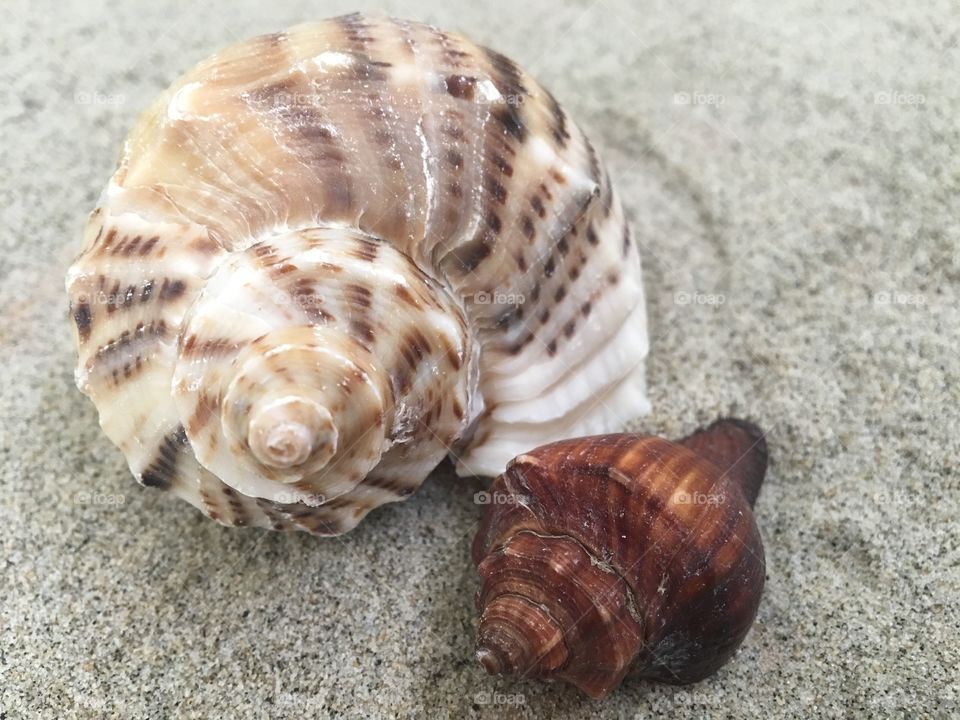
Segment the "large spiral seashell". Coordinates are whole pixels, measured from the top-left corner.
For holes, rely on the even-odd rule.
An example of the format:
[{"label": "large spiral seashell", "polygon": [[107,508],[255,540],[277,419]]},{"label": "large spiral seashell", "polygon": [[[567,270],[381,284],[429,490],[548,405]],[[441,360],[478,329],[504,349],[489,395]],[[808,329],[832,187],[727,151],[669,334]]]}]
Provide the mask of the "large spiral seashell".
[{"label": "large spiral seashell", "polygon": [[567,681],[596,699],[612,691],[627,674],[672,683],[694,682],[708,676],[730,658],[745,636],[756,616],[765,575],[764,552],[751,511],[767,466],[767,448],[757,427],[739,420],[723,420],[676,443],[654,436],[616,434],[559,441],[518,456],[489,490],[492,499],[472,551],[483,582],[476,601],[481,612],[476,656],[489,672]]},{"label": "large spiral seashell", "polygon": [[220,522],[335,534],[352,528],[372,507],[408,496],[449,452],[460,474],[498,474],[514,454],[552,439],[613,430],[648,408],[642,378],[647,342],[639,257],[609,178],[592,146],[551,95],[506,57],[424,24],[352,15],[250,40],[223,51],[187,73],[146,109],[124,145],[119,165],[88,222],[83,250],[66,279],[79,355],[76,383],[96,403],[104,432],[121,448],[140,483],[174,492]]}]

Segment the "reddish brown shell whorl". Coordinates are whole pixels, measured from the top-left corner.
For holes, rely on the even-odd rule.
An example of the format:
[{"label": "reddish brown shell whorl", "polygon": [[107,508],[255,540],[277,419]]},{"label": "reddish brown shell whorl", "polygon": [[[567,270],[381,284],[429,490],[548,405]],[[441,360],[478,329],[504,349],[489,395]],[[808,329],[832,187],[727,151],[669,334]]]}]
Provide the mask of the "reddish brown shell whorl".
[{"label": "reddish brown shell whorl", "polygon": [[596,699],[608,694],[627,674],[672,683],[694,682],[712,673],[731,657],[754,621],[764,581],[764,553],[751,509],[767,466],[767,449],[761,431],[746,421],[725,419],[678,442],[635,434],[612,434],[554,442],[517,457],[492,485],[486,517],[473,545],[473,557],[483,581],[476,600],[480,615],[476,656],[490,673],[568,681]]}]

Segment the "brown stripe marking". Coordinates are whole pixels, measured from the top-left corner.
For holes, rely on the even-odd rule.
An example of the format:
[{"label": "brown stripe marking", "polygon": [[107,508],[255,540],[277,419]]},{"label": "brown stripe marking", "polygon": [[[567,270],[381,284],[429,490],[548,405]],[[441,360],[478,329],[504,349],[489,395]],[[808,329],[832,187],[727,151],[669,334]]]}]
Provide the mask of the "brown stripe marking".
[{"label": "brown stripe marking", "polygon": [[281,531],[289,528],[289,524],[281,515],[283,506],[282,504],[260,498],[254,498],[258,507],[270,523],[271,528],[275,531]]},{"label": "brown stripe marking", "polygon": [[612,183],[608,170],[604,169],[602,201],[603,216],[606,218],[611,214],[613,205],[613,198]]},{"label": "brown stripe marking", "polygon": [[498,153],[494,152],[489,159],[492,163],[500,172],[508,177],[512,177],[513,173],[513,167]]},{"label": "brown stripe marking", "polygon": [[534,338],[532,331],[528,330],[523,337],[508,348],[508,352],[513,355],[519,354]]},{"label": "brown stripe marking", "polygon": [[591,177],[599,186],[600,180],[600,161],[595,149],[590,141],[584,136],[583,138],[588,154],[591,173]]},{"label": "brown stripe marking", "polygon": [[111,246],[116,239],[117,235],[117,229],[113,227],[108,231],[101,244],[99,250],[99,254],[107,254]]},{"label": "brown stripe marking", "polygon": [[546,211],[542,201],[538,195],[533,195],[530,199],[531,206],[540,218],[544,218],[546,214]]},{"label": "brown stripe marking", "polygon": [[155,235],[148,239],[144,245],[140,247],[139,255],[142,257],[148,255],[152,251],[159,241],[160,239],[159,235]]},{"label": "brown stripe marking", "polygon": [[454,149],[449,149],[446,155],[446,160],[449,165],[456,170],[458,171],[463,170],[464,160],[462,153]]},{"label": "brown stripe marking", "polygon": [[166,277],[161,286],[159,293],[159,300],[166,302],[175,300],[184,294],[186,290],[186,283],[180,279],[172,280]]},{"label": "brown stripe marking", "polygon": [[190,335],[183,343],[180,353],[182,357],[187,358],[220,356],[233,354],[239,349],[240,345],[238,342],[229,338],[210,338],[202,341],[198,341],[198,335]]},{"label": "brown stripe marking", "polygon": [[216,521],[220,521],[219,505],[217,503],[206,490],[201,490],[201,500],[203,504],[203,510],[208,517]]},{"label": "brown stripe marking", "polygon": [[235,526],[244,526],[249,523],[249,519],[241,501],[234,490],[229,486],[224,483],[221,487],[222,493],[226,498],[232,514],[231,523]]},{"label": "brown stripe marking", "polygon": [[431,348],[428,340],[418,328],[412,328],[402,340],[399,349],[411,372],[415,372],[419,365],[430,353]]},{"label": "brown stripe marking", "polygon": [[462,127],[451,122],[444,122],[440,127],[440,131],[445,135],[455,140],[463,140],[465,137],[464,131]]},{"label": "brown stripe marking", "polygon": [[566,114],[555,98],[549,91],[545,91],[547,101],[547,105],[553,121],[551,131],[555,140],[559,147],[564,147],[571,136],[567,128]]},{"label": "brown stripe marking", "polygon": [[354,340],[361,344],[365,349],[369,350],[371,345],[375,339],[375,332],[373,327],[367,320],[356,318],[350,321],[351,330]]},{"label": "brown stripe marking", "polygon": [[455,261],[459,264],[462,271],[468,273],[476,269],[491,253],[494,245],[493,236],[489,231],[481,231],[480,235],[454,249],[451,253]]},{"label": "brown stripe marking", "polygon": [[167,336],[167,327],[165,321],[161,320],[145,325],[141,321],[132,333],[128,330],[123,331],[120,336],[109,341],[98,349],[94,358],[96,362],[108,360],[127,349],[133,343],[152,338],[161,338]]},{"label": "brown stripe marking", "polygon": [[395,294],[404,302],[415,308],[420,308],[421,304],[417,300],[404,285],[399,283],[395,285]]},{"label": "brown stripe marking", "polygon": [[544,265],[544,273],[547,278],[551,278],[554,273],[556,268],[556,262],[554,257],[550,256]]},{"label": "brown stripe marking", "polygon": [[328,212],[335,214],[346,213],[352,208],[353,194],[350,176],[345,167],[348,158],[326,125],[326,118],[321,108],[313,104],[290,104],[287,98],[299,88],[297,80],[292,77],[285,80],[267,85],[249,92],[249,103],[254,106],[265,106],[280,119],[290,140],[293,151],[307,164],[314,168],[324,179],[323,188]]},{"label": "brown stripe marking", "polygon": [[403,480],[367,475],[360,484],[360,485],[384,490],[398,496],[403,497],[408,496],[416,490],[416,485],[409,485],[404,483]]},{"label": "brown stripe marking", "polygon": [[[120,283],[118,279],[107,294],[106,302],[105,304],[108,315],[112,314],[115,310],[117,306],[120,293]],[[106,279],[101,276],[102,283]]]},{"label": "brown stripe marking", "polygon": [[198,398],[197,405],[188,423],[189,435],[197,435],[213,414],[217,407],[216,399],[202,392]]},{"label": "brown stripe marking", "polygon": [[498,121],[504,130],[518,141],[522,142],[526,139],[527,131],[520,114],[515,106],[511,104],[501,104],[492,112],[492,116]]},{"label": "brown stripe marking", "polygon": [[481,48],[492,67],[491,80],[502,97],[501,103],[495,107],[491,114],[494,119],[501,125],[504,131],[518,141],[523,143],[528,132],[522,117],[520,110],[524,98],[529,95],[527,88],[523,84],[521,71],[513,61],[501,54],[488,48]]},{"label": "brown stripe marking", "polygon": [[352,305],[366,310],[370,308],[372,304],[372,293],[368,287],[356,283],[347,285],[344,289],[344,293],[348,302]]},{"label": "brown stripe marking", "polygon": [[491,174],[485,173],[483,177],[483,186],[500,205],[505,205],[508,195],[507,190],[499,180]]},{"label": "brown stripe marking", "polygon": [[313,325],[325,325],[335,321],[334,316],[322,308],[323,299],[317,296],[309,278],[301,278],[295,284],[292,290],[287,290],[292,302]]},{"label": "brown stripe marking", "polygon": [[123,299],[120,303],[120,307],[126,309],[132,305],[136,296],[137,287],[134,285],[128,285],[123,295]]},{"label": "brown stripe marking", "polygon": [[522,81],[522,72],[516,63],[502,54],[488,48],[481,48],[495,71],[491,78],[501,95],[506,96],[508,100],[518,103],[522,102],[522,97],[529,94]]},{"label": "brown stripe marking", "polygon": [[355,54],[355,61],[351,64],[350,73],[353,79],[362,82],[383,82],[387,80],[389,76],[386,70],[391,67],[390,63],[380,61],[376,61],[365,55]]},{"label": "brown stripe marking", "polygon": [[92,317],[90,305],[86,302],[80,302],[74,310],[73,316],[77,329],[80,341],[84,343],[88,341],[91,333],[92,323]]},{"label": "brown stripe marking", "polygon": [[452,96],[456,98],[470,101],[474,100],[477,78],[463,75],[451,75],[446,78],[445,85],[446,91]]},{"label": "brown stripe marking", "polygon": [[370,25],[363,21],[363,17],[359,12],[335,18],[333,21],[339,23],[346,38],[352,43],[356,45],[363,46],[374,41],[373,37],[366,33],[371,29]]},{"label": "brown stripe marking", "polygon": [[444,347],[444,350],[448,361],[454,370],[459,370],[462,364],[462,360],[459,352],[456,347],[449,343],[445,337],[442,336],[441,343]]},{"label": "brown stripe marking", "polygon": [[178,454],[190,446],[183,426],[181,424],[175,431],[165,436],[160,445],[154,459],[141,474],[140,480],[143,485],[167,490],[176,478]]},{"label": "brown stripe marking", "polygon": [[523,215],[521,219],[521,225],[523,234],[528,240],[532,240],[535,235],[535,226],[532,219],[527,215]]},{"label": "brown stripe marking", "polygon": [[129,255],[132,249],[138,245],[142,238],[142,237],[138,235],[131,239],[130,237],[124,236],[120,243],[119,243],[111,249],[111,254],[116,255]]},{"label": "brown stripe marking", "polygon": [[[222,246],[216,239],[205,233],[191,241],[188,247],[192,250],[208,254],[213,254],[221,250]],[[162,246],[157,256],[162,256],[166,250],[166,246]]]},{"label": "brown stripe marking", "polygon": [[589,244],[593,246],[597,246],[599,239],[595,231],[592,223],[588,225],[586,232],[586,238]]},{"label": "brown stripe marking", "polygon": [[351,250],[349,254],[361,260],[371,262],[375,260],[378,254],[379,248],[379,243],[366,238],[359,239],[357,247]]}]

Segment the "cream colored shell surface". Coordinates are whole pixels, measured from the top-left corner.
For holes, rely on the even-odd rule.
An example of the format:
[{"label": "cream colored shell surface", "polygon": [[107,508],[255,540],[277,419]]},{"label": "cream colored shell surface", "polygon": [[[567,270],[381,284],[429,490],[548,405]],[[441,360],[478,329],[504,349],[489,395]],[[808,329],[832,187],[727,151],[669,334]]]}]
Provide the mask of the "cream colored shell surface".
[{"label": "cream colored shell surface", "polygon": [[643,376],[647,336],[639,257],[611,182],[593,147],[550,94],[508,59],[452,33],[414,22],[351,15],[249,40],[215,55],[179,79],[145,111],[126,141],[118,167],[88,223],[84,247],[66,278],[79,356],[77,383],[99,409],[101,425],[142,483],[172,491],[220,522],[335,534],[349,530],[373,507],[408,496],[447,454],[462,475],[497,475],[517,453],[556,439],[612,431],[647,410]]}]

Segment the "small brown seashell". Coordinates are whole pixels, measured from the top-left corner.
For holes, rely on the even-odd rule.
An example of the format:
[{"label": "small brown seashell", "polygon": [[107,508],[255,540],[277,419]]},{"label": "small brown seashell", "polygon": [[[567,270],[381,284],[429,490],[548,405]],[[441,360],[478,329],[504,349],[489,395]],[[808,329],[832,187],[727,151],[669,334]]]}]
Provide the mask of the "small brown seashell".
[{"label": "small brown seashell", "polygon": [[490,489],[491,502],[473,546],[473,556],[483,581],[476,600],[480,615],[476,657],[490,673],[565,680],[596,699],[605,696],[628,675],[673,683],[696,682],[712,673],[733,656],[755,618],[764,581],[764,553],[752,510],[769,458],[762,432],[749,422],[724,418],[678,442],[635,434],[609,434],[554,442],[516,457]]}]

